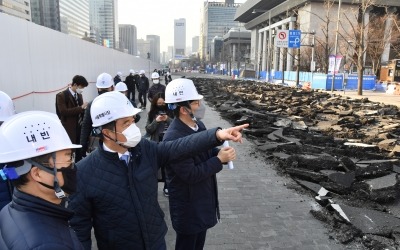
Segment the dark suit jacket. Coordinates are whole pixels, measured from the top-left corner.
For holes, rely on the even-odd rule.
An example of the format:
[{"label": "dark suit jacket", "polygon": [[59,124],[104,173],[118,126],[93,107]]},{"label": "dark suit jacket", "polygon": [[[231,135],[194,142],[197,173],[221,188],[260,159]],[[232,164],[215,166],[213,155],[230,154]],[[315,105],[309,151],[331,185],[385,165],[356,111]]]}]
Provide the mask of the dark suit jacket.
[{"label": "dark suit jacket", "polygon": [[[70,92],[68,88],[67,89],[57,94],[56,99],[57,106],[59,111],[61,115],[61,121],[69,136],[73,144],[74,143],[79,144],[80,129],[81,125],[80,122],[82,119],[84,109],[80,108],[83,103],[83,99],[81,94],[77,94],[78,96],[78,101],[79,105],[77,105],[72,94]],[[64,98],[67,97],[67,99]]]}]

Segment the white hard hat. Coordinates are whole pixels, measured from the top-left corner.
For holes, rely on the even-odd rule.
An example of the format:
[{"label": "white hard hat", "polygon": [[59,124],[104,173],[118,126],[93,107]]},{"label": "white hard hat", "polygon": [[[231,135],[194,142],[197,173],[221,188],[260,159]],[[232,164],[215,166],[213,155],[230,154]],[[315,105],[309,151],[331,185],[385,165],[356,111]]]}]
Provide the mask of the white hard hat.
[{"label": "white hard hat", "polygon": [[1,91],[0,92],[0,122],[1,122],[7,119],[6,118],[15,114],[15,108],[12,99],[5,93]]},{"label": "white hard hat", "polygon": [[91,116],[93,123],[92,127],[98,127],[109,123],[118,119],[135,115],[141,111],[141,109],[134,108],[132,104],[128,98],[124,94],[115,91],[111,91],[103,94],[95,98],[92,103],[90,110]]},{"label": "white hard hat", "polygon": [[122,82],[118,82],[116,85],[114,90],[117,91],[121,92],[129,90],[127,88],[127,86],[124,82],[120,81]]},{"label": "white hard hat", "polygon": [[145,70],[140,70],[139,74],[145,74]]},{"label": "white hard hat", "polygon": [[136,72],[132,69],[130,69],[130,73],[133,74]]},{"label": "white hard hat", "polygon": [[107,73],[102,73],[97,77],[96,86],[98,88],[108,88],[114,85],[113,79],[111,75]]},{"label": "white hard hat", "polygon": [[184,78],[177,78],[179,79],[172,80],[167,86],[165,92],[165,103],[177,103],[185,101],[195,100],[199,100],[203,98],[203,96],[198,94],[197,90],[196,89],[192,80]]},{"label": "white hard hat", "polygon": [[117,72],[118,77],[119,76],[122,76],[122,72]]},{"label": "white hard hat", "polygon": [[151,76],[152,79],[160,78],[159,74],[157,72],[153,72]]},{"label": "white hard hat", "polygon": [[72,143],[68,135],[56,114],[42,111],[28,111],[26,112],[22,112],[7,119],[0,128],[0,163],[7,163],[27,159],[66,149],[81,148],[81,145],[72,144]]}]

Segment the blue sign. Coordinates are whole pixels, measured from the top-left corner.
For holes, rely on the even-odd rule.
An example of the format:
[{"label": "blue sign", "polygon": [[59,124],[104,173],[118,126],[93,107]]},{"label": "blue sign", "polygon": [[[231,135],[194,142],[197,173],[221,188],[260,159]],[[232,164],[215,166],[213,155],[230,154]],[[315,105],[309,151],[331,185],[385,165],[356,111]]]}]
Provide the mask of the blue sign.
[{"label": "blue sign", "polygon": [[300,48],[301,44],[301,30],[289,30],[288,39],[288,48]]}]

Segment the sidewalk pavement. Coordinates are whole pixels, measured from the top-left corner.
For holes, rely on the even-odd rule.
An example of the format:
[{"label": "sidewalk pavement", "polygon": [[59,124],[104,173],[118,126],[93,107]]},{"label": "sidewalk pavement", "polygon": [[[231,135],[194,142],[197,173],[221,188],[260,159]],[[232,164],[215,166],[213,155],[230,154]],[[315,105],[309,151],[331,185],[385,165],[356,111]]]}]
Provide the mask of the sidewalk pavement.
[{"label": "sidewalk pavement", "polygon": [[[226,167],[217,175],[219,190],[219,199],[221,214],[221,222],[208,231],[204,250],[215,250],[278,249],[301,249],[305,250],[342,249],[346,247],[331,239],[327,228],[319,221],[312,217],[309,211],[320,207],[311,196],[301,194],[294,190],[288,188],[293,181],[287,177],[279,176],[270,162],[264,160],[260,153],[255,152],[255,145],[245,138],[243,144],[230,143],[237,151],[237,159],[234,163],[234,169],[230,170]],[[165,214],[165,219],[169,228],[166,239],[168,249],[175,249],[175,232],[172,227],[169,212],[168,198],[164,197],[162,191],[163,184],[159,183],[159,203]],[[233,126],[220,117],[219,113],[215,111],[206,103],[206,116],[203,121],[207,128],[220,127],[224,128]],[[143,134],[149,108],[149,103],[147,110],[142,113],[142,120],[138,124]]]},{"label": "sidewalk pavement", "polygon": [[355,99],[368,98],[370,101],[375,102],[384,103],[388,105],[392,105],[399,106],[400,108],[400,95],[388,94],[384,92],[377,92],[370,90],[363,90],[363,94],[361,96],[357,94],[357,90],[346,90],[345,92],[341,91],[333,91],[335,92],[327,91],[323,91],[328,93],[332,93],[336,95],[340,95],[344,97],[347,97]]}]

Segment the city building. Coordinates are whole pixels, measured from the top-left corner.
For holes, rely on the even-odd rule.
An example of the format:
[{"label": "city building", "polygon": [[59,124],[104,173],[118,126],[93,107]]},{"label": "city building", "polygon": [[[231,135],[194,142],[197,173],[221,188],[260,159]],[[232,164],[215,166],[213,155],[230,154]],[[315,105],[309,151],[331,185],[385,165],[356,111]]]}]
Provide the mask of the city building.
[{"label": "city building", "polygon": [[146,40],[150,42],[150,51],[149,49],[150,55],[150,60],[154,61],[155,62],[160,63],[160,36],[156,35],[147,35],[146,38]]},{"label": "city building", "polygon": [[119,35],[120,49],[123,50],[127,50],[127,54],[128,53],[132,55],[137,55],[137,31],[136,26],[128,24],[120,24],[119,27]]},{"label": "city building", "polygon": [[196,36],[192,38],[192,53],[196,53],[196,55],[199,51],[199,36]]},{"label": "city building", "polygon": [[118,49],[119,47],[119,34],[117,9],[118,7],[118,0],[89,0],[89,6],[90,28],[90,37],[98,44],[106,47]]},{"label": "city building", "polygon": [[178,19],[174,19],[174,53],[173,55],[175,59],[179,59],[185,57],[186,53],[185,54],[186,44],[186,19],[182,18]]},{"label": "city building", "polygon": [[23,0],[25,1],[17,0],[1,0],[0,3],[0,13],[4,13],[30,21],[31,21],[31,5],[30,0]]},{"label": "city building", "polygon": [[142,39],[137,39],[137,49],[138,51],[137,55],[141,58],[148,59],[148,53],[150,53],[150,41],[149,41]]},{"label": "city building", "polygon": [[239,22],[234,20],[236,12],[240,4],[236,4],[231,0],[227,0],[224,2],[213,2],[205,1],[203,8],[203,18],[200,32],[199,51],[201,60],[210,60],[210,44],[212,39],[217,36],[221,37],[228,32],[231,28],[240,26]]},{"label": "city building", "polygon": [[[237,9],[235,20],[243,23],[245,28],[251,31],[250,59],[254,66],[254,70],[261,72],[266,72],[267,78],[277,71],[292,71],[295,67],[296,49],[276,46],[275,41],[284,38],[276,33],[284,34],[284,30],[301,30],[301,44],[299,56],[299,65],[308,58],[307,71],[317,71],[328,72],[329,56],[334,54],[337,47],[336,56],[341,55],[346,58],[350,51],[354,51],[360,46],[356,42],[357,29],[359,22],[368,23],[371,29],[373,21],[384,14],[398,16],[400,12],[400,1],[394,0],[375,0],[373,5],[369,6],[364,15],[360,16],[361,10],[358,4],[351,0],[341,0],[341,10],[337,1],[331,6],[326,6],[324,1],[314,0],[286,0],[282,1],[260,0],[249,0]],[[374,35],[382,31],[380,41],[391,32],[393,21],[389,17],[374,31]],[[378,55],[380,61],[388,61],[390,56],[390,34],[383,49]],[[367,51],[363,55],[366,68],[371,60]],[[318,57],[313,55],[319,51],[329,51],[327,55],[320,53]],[[339,24],[338,39],[336,42],[335,37],[338,23]],[[363,42],[364,44],[368,38],[367,32]],[[341,18],[337,19],[339,10]]]},{"label": "city building", "polygon": [[87,37],[89,34],[89,0],[78,0],[74,1],[64,0],[31,0],[31,8],[32,22],[76,37],[81,38]]}]

